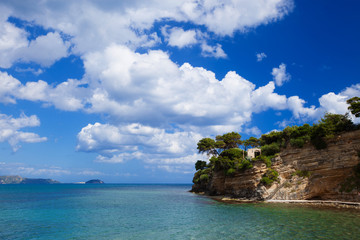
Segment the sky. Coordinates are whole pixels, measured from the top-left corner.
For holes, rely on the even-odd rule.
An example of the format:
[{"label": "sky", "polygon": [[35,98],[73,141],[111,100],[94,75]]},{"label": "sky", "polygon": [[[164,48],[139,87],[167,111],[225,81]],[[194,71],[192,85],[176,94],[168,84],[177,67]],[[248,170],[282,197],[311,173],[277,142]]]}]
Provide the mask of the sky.
[{"label": "sky", "polygon": [[[191,183],[194,172],[194,162],[208,158],[197,153],[197,142],[203,137],[211,137],[233,131],[240,133],[243,140],[253,136],[258,137],[273,130],[280,130],[287,126],[316,123],[326,112],[342,114],[348,112],[346,100],[360,94],[360,2],[356,0],[229,0],[225,1],[207,0],[164,1],[158,0],[107,1],[93,0],[41,0],[0,0],[0,175],[18,175],[31,178],[50,178],[65,182],[79,182],[97,178],[109,183]],[[355,123],[360,121],[351,116]]]}]

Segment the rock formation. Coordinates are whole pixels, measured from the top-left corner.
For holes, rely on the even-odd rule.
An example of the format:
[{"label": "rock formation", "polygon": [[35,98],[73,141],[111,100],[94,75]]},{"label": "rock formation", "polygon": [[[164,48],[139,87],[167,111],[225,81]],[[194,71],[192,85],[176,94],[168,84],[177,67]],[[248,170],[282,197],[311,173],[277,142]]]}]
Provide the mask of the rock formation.
[{"label": "rock formation", "polygon": [[326,149],[316,150],[311,144],[307,144],[302,148],[295,148],[289,146],[272,159],[272,169],[276,170],[279,174],[278,180],[274,182],[270,187],[265,185],[260,181],[269,168],[261,161],[253,162],[253,168],[247,169],[243,171],[236,172],[231,176],[227,176],[224,171],[212,171],[209,175],[209,180],[205,182],[200,182],[193,185],[192,192],[203,192],[209,195],[222,195],[245,199],[256,200],[310,200],[314,199],[325,200],[354,201],[360,202],[359,185],[347,191],[343,190],[350,184],[354,184],[349,180],[354,179],[354,171],[360,160],[360,130],[357,131],[347,132],[337,136],[327,141],[328,146]]}]

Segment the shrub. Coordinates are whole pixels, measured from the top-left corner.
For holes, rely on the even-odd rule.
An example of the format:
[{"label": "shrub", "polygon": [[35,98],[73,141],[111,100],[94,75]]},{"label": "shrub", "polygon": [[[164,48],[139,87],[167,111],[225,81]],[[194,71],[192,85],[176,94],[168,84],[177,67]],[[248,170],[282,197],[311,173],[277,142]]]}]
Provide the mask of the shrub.
[{"label": "shrub", "polygon": [[198,160],[195,164],[195,168],[196,170],[200,170],[204,169],[207,165],[206,161]]},{"label": "shrub", "polygon": [[269,169],[270,166],[271,168],[272,163],[271,159],[275,156],[267,156],[261,155],[257,157],[256,156],[255,160],[263,161]]},{"label": "shrub", "polygon": [[262,183],[267,186],[270,186],[273,182],[278,180],[279,173],[275,170],[270,168],[268,168],[267,172],[263,175],[261,180],[259,181]]},{"label": "shrub", "polygon": [[200,177],[200,181],[203,182],[207,182],[209,179],[209,175],[207,174],[202,174]]},{"label": "shrub", "polygon": [[230,176],[235,175],[233,174],[237,171],[235,169],[231,168],[227,170],[226,175]]},{"label": "shrub", "polygon": [[354,125],[350,118],[348,114],[342,115],[343,114],[338,114],[326,113],[324,117],[319,121],[319,124],[325,129],[326,135],[332,136],[333,134],[345,131],[350,131],[354,129]]},{"label": "shrub", "polygon": [[325,135],[326,137],[326,132],[323,126],[319,125],[314,125],[311,134],[311,142],[316,149],[318,150],[327,148],[327,144],[324,139]]},{"label": "shrub", "polygon": [[194,175],[193,179],[193,183],[198,183],[200,180],[201,170],[197,171]]},{"label": "shrub", "polygon": [[265,176],[263,176],[260,182],[267,186],[273,185],[272,184],[273,182],[274,181]]},{"label": "shrub", "polygon": [[304,170],[297,170],[292,174],[295,175],[296,175],[300,177],[309,177],[311,176],[311,172]]},{"label": "shrub", "polygon": [[239,170],[243,170],[252,168],[253,166],[250,160],[244,159],[242,160],[234,166]]},{"label": "shrub", "polygon": [[270,143],[272,144],[262,146],[261,149],[261,151],[262,155],[269,156],[275,155],[275,154],[280,152],[280,146],[276,143]]},{"label": "shrub", "polygon": [[228,149],[221,152],[220,156],[223,157],[227,157],[232,160],[237,159],[244,158],[242,157],[246,154],[241,149],[237,148],[230,148],[232,149]]},{"label": "shrub", "polygon": [[294,139],[290,139],[290,142],[291,146],[299,148],[302,148],[304,146],[305,142],[303,138],[296,138]]}]

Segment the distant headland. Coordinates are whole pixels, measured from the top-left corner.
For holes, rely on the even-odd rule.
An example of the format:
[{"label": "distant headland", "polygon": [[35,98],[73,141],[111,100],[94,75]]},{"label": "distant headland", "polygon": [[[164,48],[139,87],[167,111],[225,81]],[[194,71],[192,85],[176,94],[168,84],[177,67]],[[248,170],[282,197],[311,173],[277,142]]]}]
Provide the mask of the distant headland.
[{"label": "distant headland", "polygon": [[0,176],[0,184],[58,184],[61,182],[51,179],[33,178],[24,178],[20,176],[16,175],[17,176]]},{"label": "distant headland", "polygon": [[[3,184],[61,184],[61,182],[57,181],[58,180],[39,178],[25,178],[18,175],[14,175],[12,176],[0,176],[0,185]],[[104,184],[104,182],[102,180],[98,179],[91,179],[91,180],[84,182],[77,182],[74,184]]]}]

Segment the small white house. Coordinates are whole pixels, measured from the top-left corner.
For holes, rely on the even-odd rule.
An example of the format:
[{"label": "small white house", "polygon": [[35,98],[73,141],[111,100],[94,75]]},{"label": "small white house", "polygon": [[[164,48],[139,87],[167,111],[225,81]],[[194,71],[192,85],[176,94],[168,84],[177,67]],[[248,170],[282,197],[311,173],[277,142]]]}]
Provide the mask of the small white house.
[{"label": "small white house", "polygon": [[261,155],[261,149],[259,148],[252,148],[247,151],[247,156],[251,158],[254,158],[260,155]]}]

